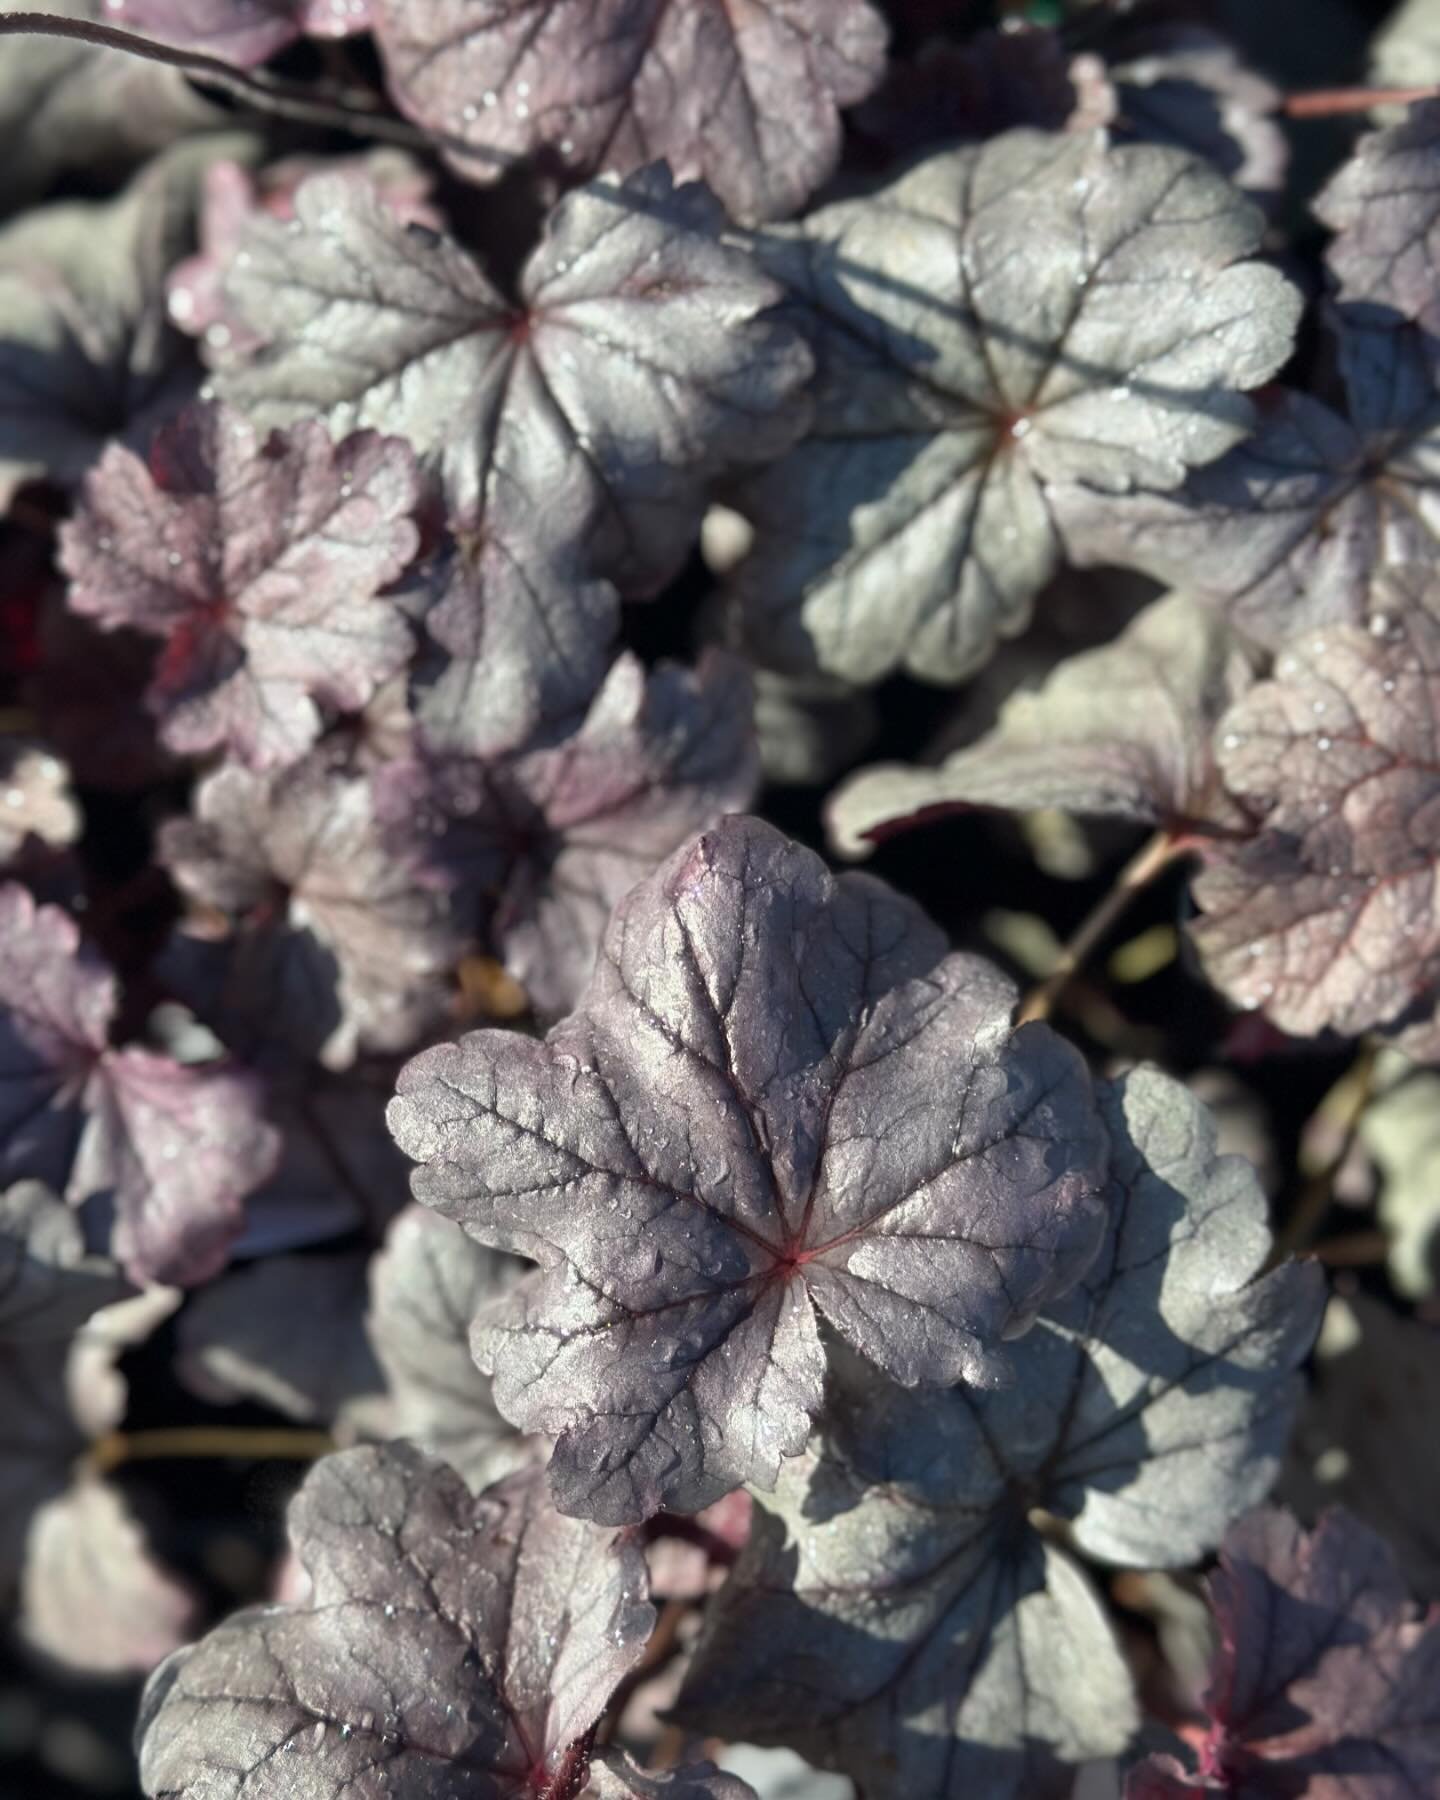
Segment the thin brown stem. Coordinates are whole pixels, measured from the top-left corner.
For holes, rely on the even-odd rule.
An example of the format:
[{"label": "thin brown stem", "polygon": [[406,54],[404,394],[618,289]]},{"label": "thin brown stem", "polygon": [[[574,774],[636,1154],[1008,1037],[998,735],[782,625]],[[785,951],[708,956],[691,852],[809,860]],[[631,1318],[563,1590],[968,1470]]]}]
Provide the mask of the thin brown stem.
[{"label": "thin brown stem", "polygon": [[1335,1179],[1353,1149],[1364,1113],[1374,1097],[1378,1052],[1374,1044],[1363,1045],[1349,1068],[1332,1087],[1320,1104],[1334,1139],[1323,1166],[1313,1172],[1302,1188],[1297,1203],[1275,1239],[1268,1265],[1272,1267],[1289,1257],[1308,1249],[1315,1240],[1333,1204]]},{"label": "thin brown stem", "polygon": [[1110,889],[1067,942],[1052,973],[1028,995],[1019,1012],[1017,1024],[1048,1018],[1068,984],[1132,902],[1169,864],[1188,849],[1187,843],[1166,830],[1156,833],[1123,868]]},{"label": "thin brown stem", "polygon": [[420,129],[362,102],[319,98],[305,85],[237,67],[204,52],[186,50],[94,21],[68,18],[39,12],[0,13],[0,35],[39,35],[73,39],[179,69],[198,84],[219,89],[252,110],[421,151],[434,147],[435,138]]},{"label": "thin brown stem", "polygon": [[147,1460],[235,1458],[254,1461],[277,1460],[314,1461],[337,1448],[333,1439],[327,1432],[297,1428],[218,1427],[182,1427],[111,1433],[95,1442],[85,1459],[86,1468],[96,1474],[105,1474],[125,1463]]},{"label": "thin brown stem", "polygon": [[1289,95],[1283,102],[1282,111],[1289,117],[1298,119],[1336,117],[1368,111],[1377,106],[1389,104],[1406,105],[1440,98],[1440,86],[1427,85],[1406,88],[1360,87],[1308,91]]}]

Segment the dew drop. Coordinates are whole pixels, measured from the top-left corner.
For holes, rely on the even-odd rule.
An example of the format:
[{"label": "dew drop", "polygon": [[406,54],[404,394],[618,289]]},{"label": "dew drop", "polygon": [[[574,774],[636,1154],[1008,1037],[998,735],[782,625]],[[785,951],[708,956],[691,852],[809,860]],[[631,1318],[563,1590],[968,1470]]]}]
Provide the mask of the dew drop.
[{"label": "dew drop", "polygon": [[522,101],[518,101],[514,109],[516,118],[523,121],[529,118],[530,114],[530,109],[526,103]]},{"label": "dew drop", "polygon": [[1317,741],[1317,747],[1322,752],[1326,752],[1331,748],[1332,740],[1327,736],[1320,736]]},{"label": "dew drop", "polygon": [[1369,630],[1373,636],[1381,638],[1387,637],[1393,629],[1393,623],[1389,616],[1381,612],[1373,614],[1369,622]]},{"label": "dew drop", "polygon": [[471,123],[478,118],[480,110],[478,105],[472,102],[466,104],[462,109],[461,117],[463,122]]},{"label": "dew drop", "polygon": [[1312,703],[1312,710],[1314,714],[1318,716],[1324,714],[1326,710],[1326,702],[1318,699]]},{"label": "dew drop", "polygon": [[1388,694],[1393,693],[1396,688],[1396,681],[1392,678],[1386,678],[1382,683],[1382,691]]},{"label": "dew drop", "polygon": [[1243,737],[1235,733],[1229,733],[1222,739],[1223,749],[1232,750],[1240,748],[1244,741]]},{"label": "dew drop", "polygon": [[493,90],[486,90],[482,95],[482,105],[488,109],[495,107],[498,103],[498,94]]},{"label": "dew drop", "polygon": [[181,554],[177,551],[172,550],[167,553],[166,560],[169,567],[173,568],[177,568],[181,566],[182,560]]}]

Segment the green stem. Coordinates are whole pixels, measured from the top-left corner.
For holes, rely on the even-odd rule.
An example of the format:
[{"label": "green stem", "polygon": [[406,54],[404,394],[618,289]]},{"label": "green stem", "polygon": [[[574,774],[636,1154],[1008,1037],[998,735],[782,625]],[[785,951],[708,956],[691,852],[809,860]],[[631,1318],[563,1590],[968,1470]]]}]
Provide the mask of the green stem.
[{"label": "green stem", "polygon": [[148,1460],[235,1458],[254,1461],[275,1460],[314,1461],[337,1448],[331,1435],[323,1431],[298,1428],[262,1428],[198,1426],[111,1433],[94,1443],[85,1460],[88,1470],[103,1475],[126,1463]]}]

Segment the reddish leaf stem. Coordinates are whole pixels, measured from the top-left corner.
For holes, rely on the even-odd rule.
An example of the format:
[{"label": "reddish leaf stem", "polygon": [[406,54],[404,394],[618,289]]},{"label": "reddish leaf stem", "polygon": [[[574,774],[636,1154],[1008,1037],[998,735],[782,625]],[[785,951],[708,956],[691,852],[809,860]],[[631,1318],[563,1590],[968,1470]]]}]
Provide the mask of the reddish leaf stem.
[{"label": "reddish leaf stem", "polygon": [[1297,119],[1336,117],[1367,111],[1379,105],[1392,104],[1402,105],[1440,99],[1440,86],[1432,85],[1404,88],[1358,87],[1308,91],[1289,95],[1284,101],[1281,109],[1286,116]]}]

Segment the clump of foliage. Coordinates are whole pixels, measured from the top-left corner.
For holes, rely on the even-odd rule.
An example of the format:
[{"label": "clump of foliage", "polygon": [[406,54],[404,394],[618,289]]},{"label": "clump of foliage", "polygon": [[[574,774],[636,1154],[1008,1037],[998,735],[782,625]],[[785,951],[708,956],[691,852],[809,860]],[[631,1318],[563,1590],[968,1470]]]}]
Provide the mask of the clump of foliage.
[{"label": "clump of foliage", "polygon": [[1429,1415],[1440,1398],[1440,351],[1440,6],[1415,0],[1389,17],[1363,88],[1362,0],[1332,0],[1335,91],[1297,94],[1274,43],[1206,0],[108,0],[0,15],[0,1583],[12,1623],[0,1679],[0,1789],[182,1800],[1300,1800],[1400,1800],[1440,1792],[1439,1472]]}]

